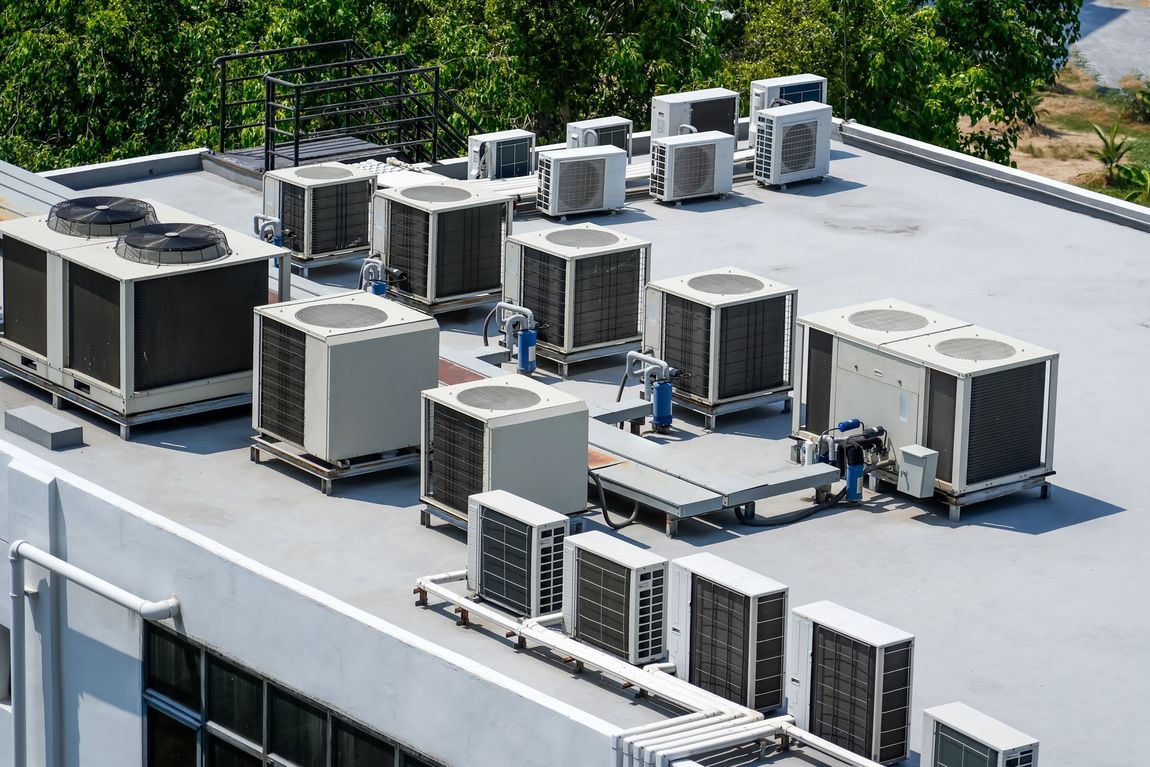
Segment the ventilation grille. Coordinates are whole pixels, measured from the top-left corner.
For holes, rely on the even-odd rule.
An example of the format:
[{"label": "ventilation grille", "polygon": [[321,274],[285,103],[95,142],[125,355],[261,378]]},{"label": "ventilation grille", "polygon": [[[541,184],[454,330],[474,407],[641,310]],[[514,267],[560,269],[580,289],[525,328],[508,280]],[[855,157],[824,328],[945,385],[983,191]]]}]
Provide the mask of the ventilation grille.
[{"label": "ventilation grille", "polygon": [[748,696],[750,626],[750,598],[696,575],[692,579],[691,604],[691,651],[689,681],[703,689],[743,705]]},{"label": "ventilation grille", "polygon": [[757,618],[754,659],[754,695],[751,707],[763,711],[780,708],[784,705],[785,660],[786,593],[782,592],[777,594],[759,597],[757,601]]},{"label": "ventilation grille", "polygon": [[537,323],[537,342],[561,348],[567,347],[566,322],[566,279],[567,261],[557,256],[524,246],[521,267],[521,299],[523,304],[532,309]]},{"label": "ventilation grille", "polygon": [[810,101],[819,102],[823,101],[823,87],[821,82],[810,82],[779,87],[779,99],[788,103],[793,104],[801,103]]},{"label": "ventilation grille", "polygon": [[810,723],[810,732],[858,755],[870,758],[874,737],[873,716],[876,688],[876,649],[817,624],[814,628],[814,644],[812,656]]},{"label": "ventilation grille", "polygon": [[549,527],[540,531],[539,582],[539,615],[555,614],[562,612],[563,594],[564,534],[563,527]]},{"label": "ventilation grille", "polygon": [[817,149],[818,125],[817,120],[786,125],[781,132],[781,173],[789,174],[813,169],[816,163]]},{"label": "ventilation grille", "polygon": [[480,593],[484,598],[501,605],[521,616],[531,615],[531,569],[532,528],[526,524],[494,510],[483,508],[481,528],[482,534],[479,566],[480,574]]},{"label": "ventilation grille", "polygon": [[650,178],[650,192],[655,199],[668,200],[667,183],[667,149],[664,142],[652,141],[650,152],[651,171]]},{"label": "ventilation grille", "polygon": [[306,339],[303,331],[266,318],[258,318],[261,325],[260,341],[259,410],[259,429],[302,448],[304,444],[305,412]]},{"label": "ventilation grille", "polygon": [[928,387],[926,438],[925,447],[938,452],[937,469],[936,477],[940,480],[948,483],[952,481],[953,473],[955,416],[957,380],[954,376],[935,370],[928,370]]},{"label": "ventilation grille", "polygon": [[757,126],[755,141],[755,151],[753,171],[755,178],[772,184],[773,159],[775,123],[773,119],[763,116],[756,116]]},{"label": "ventilation grille", "polygon": [[1008,475],[1030,471],[1042,466],[1046,362],[1041,362],[1003,371],[973,377],[971,381],[970,419],[966,479],[968,485]]},{"label": "ventilation grille", "polygon": [[531,174],[533,140],[529,137],[500,141],[495,144],[495,162],[493,178],[498,179],[525,176]]},{"label": "ventilation grille", "polygon": [[790,385],[790,374],[792,295],[787,295],[726,307],[720,310],[719,339],[719,368],[718,399],[724,399],[775,390]]},{"label": "ventilation grille", "polygon": [[506,208],[504,202],[439,213],[436,217],[436,277],[435,298],[439,299],[481,292],[499,291],[502,284],[502,262]]},{"label": "ventilation grille", "polygon": [[641,336],[641,301],[645,273],[645,249],[636,249],[580,259],[575,264],[574,349],[634,339]]},{"label": "ventilation grille", "polygon": [[484,423],[439,403],[428,401],[426,431],[427,439],[425,465],[425,484],[427,495],[435,500],[437,504],[462,516],[466,515],[469,496],[483,491],[484,461]]},{"label": "ventilation grille", "polygon": [[430,214],[416,208],[389,200],[387,240],[385,257],[388,265],[398,269],[404,273],[406,280],[398,283],[397,290],[428,299],[428,289]]},{"label": "ventilation grille", "polygon": [[584,142],[582,134],[580,138],[580,146],[614,146],[625,151],[629,151],[629,138],[631,134],[630,127],[624,123],[591,129],[595,136],[594,143]]},{"label": "ventilation grille", "polygon": [[72,236],[88,238],[95,237],[114,237],[132,228],[159,223],[154,208],[146,202],[127,198],[104,196],[93,196],[68,200],[52,205],[46,224],[52,231]]},{"label": "ventilation grille", "polygon": [[671,294],[664,294],[664,311],[662,327],[664,360],[672,367],[690,375],[675,379],[675,386],[680,392],[698,397],[707,397],[710,391],[711,319],[712,312],[708,307]]},{"label": "ventilation grille", "polygon": [[636,654],[635,663],[639,664],[659,659],[664,655],[665,570],[659,569],[641,573],[638,577],[638,590]]},{"label": "ventilation grille", "polygon": [[3,241],[2,275],[3,315],[3,332],[6,339],[27,349],[42,355],[47,354],[47,257],[45,251],[7,236]]},{"label": "ventilation grille", "polygon": [[120,234],[115,245],[115,253],[125,260],[152,265],[198,264],[213,261],[229,255],[231,251],[224,233],[214,227],[198,224],[163,223],[137,227]]},{"label": "ventilation grille", "polygon": [[[281,217],[283,225],[285,247],[295,252],[314,257],[364,248],[368,246],[372,186],[370,180],[358,180],[344,184],[314,187],[310,189],[285,182],[281,186]],[[311,199],[311,213],[309,221],[307,206],[309,192]]]},{"label": "ventilation grille", "polygon": [[679,199],[714,194],[715,158],[716,148],[714,144],[678,147],[674,149],[674,156],[672,186],[672,199]]},{"label": "ventilation grille", "polygon": [[[987,745],[979,742],[940,722],[935,722],[933,763],[938,767],[998,767],[1000,753]],[[1025,760],[1017,757],[1007,760],[1006,767],[1031,767],[1033,760],[1033,752],[1028,750],[1019,754]],[[925,733],[923,738],[931,736]]]},{"label": "ventilation grille", "polygon": [[550,185],[546,191],[545,204],[548,210],[556,214],[562,214],[574,212],[602,210],[604,203],[604,192],[606,161],[603,157],[595,159],[574,159],[551,163]]},{"label": "ventilation grille", "polygon": [[578,550],[577,584],[567,584],[568,588],[576,588],[575,623],[576,638],[623,658],[628,658],[629,610],[629,593],[631,570],[585,550]]},{"label": "ventilation grille", "polygon": [[848,317],[848,321],[857,327],[884,332],[906,332],[923,329],[929,324],[928,319],[920,314],[901,310],[887,309],[870,309],[854,312]]},{"label": "ventilation grille", "polygon": [[737,95],[723,97],[695,102],[691,103],[690,124],[697,132],[716,131],[731,134],[735,129],[735,124],[737,108]]},{"label": "ventilation grille", "polygon": [[119,388],[121,383],[120,282],[74,263],[69,263],[67,267],[68,333],[68,345],[65,355],[66,368]]},{"label": "ventilation grille", "polygon": [[888,647],[884,651],[880,709],[878,761],[884,763],[905,758],[909,753],[909,734],[911,667],[912,648],[910,641]]},{"label": "ventilation grille", "polygon": [[806,430],[811,433],[820,434],[829,428],[831,404],[833,348],[833,335],[811,328],[808,331],[808,348],[806,378]]}]

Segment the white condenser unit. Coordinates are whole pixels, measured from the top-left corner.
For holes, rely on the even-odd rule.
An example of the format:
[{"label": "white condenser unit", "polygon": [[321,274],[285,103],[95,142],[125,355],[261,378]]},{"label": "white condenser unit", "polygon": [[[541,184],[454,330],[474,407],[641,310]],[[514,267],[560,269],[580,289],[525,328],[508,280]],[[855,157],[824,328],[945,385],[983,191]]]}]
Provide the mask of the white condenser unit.
[{"label": "white condenser unit", "polygon": [[419,403],[422,391],[438,385],[438,323],[432,318],[400,304],[360,290],[258,307],[255,334],[253,428],[262,434],[287,443],[330,464],[415,447],[420,445]]},{"label": "white condenser unit", "polygon": [[284,247],[291,251],[298,262],[306,262],[367,252],[370,244],[371,206],[377,176],[373,172],[335,162],[268,171],[263,178],[263,213],[281,219]]},{"label": "white condenser unit", "polygon": [[795,333],[797,290],[734,267],[728,267],[651,282],[646,291],[644,345],[655,356],[688,376],[675,378],[675,397],[709,406],[790,390],[792,386],[792,346]]},{"label": "white condenser unit", "polygon": [[665,622],[668,563],[665,558],[599,531],[570,535],[565,542],[563,614],[564,631],[570,636],[637,665],[660,661],[665,654]]},{"label": "white condenser unit", "polygon": [[625,199],[627,152],[614,146],[554,150],[540,153],[537,198],[537,209],[546,215],[556,217],[572,214],[612,210],[623,207]]},{"label": "white condenser unit", "polygon": [[468,554],[467,583],[469,591],[484,600],[498,605],[521,617],[536,617],[559,614],[562,610],[564,541],[568,532],[569,517],[502,490],[494,490],[470,496],[468,514]]},{"label": "white condenser unit", "polygon": [[469,136],[468,143],[468,179],[493,180],[533,175],[536,168],[535,148],[536,138],[535,133],[518,129]]},{"label": "white condenser unit", "polygon": [[739,96],[737,92],[722,88],[707,89],[656,96],[651,101],[651,138],[662,138],[688,132],[717,131],[728,134],[734,139],[738,134]]},{"label": "white condenser unit", "polygon": [[421,500],[430,508],[457,520],[466,520],[469,496],[499,488],[564,514],[580,513],[586,509],[588,408],[585,401],[525,376],[513,375],[425,390],[422,402]]},{"label": "white condenser unit", "polygon": [[673,560],[670,566],[671,578],[669,660],[675,665],[678,676],[703,689],[744,706],[766,712],[784,707],[785,697],[785,661],[788,588],[783,584],[709,553],[704,552]]},{"label": "white condenser unit", "polygon": [[650,193],[657,201],[672,202],[695,198],[726,195],[731,191],[733,180],[733,160],[734,142],[730,135],[715,130],[651,139],[651,162]]},{"label": "white condenser unit", "polygon": [[903,760],[910,754],[909,743],[914,636],[826,600],[795,608],[788,653],[788,714],[794,717],[796,726],[865,758],[885,764]]},{"label": "white condenser unit", "polygon": [[635,343],[641,340],[643,290],[650,277],[651,243],[592,223],[554,228],[513,236],[508,239],[504,267],[504,297],[506,301],[531,309],[538,324],[538,342],[541,354],[573,355],[594,349]]},{"label": "white condenser unit", "polygon": [[783,186],[790,183],[824,177],[830,173],[830,146],[832,109],[828,105],[811,102],[761,109],[752,116],[755,124],[753,175],[756,181],[766,186]]},{"label": "white condenser unit", "polygon": [[750,82],[750,128],[752,139],[756,130],[755,117],[758,112],[764,109],[780,106],[810,102],[827,104],[827,81],[825,77],[812,74],[795,75],[755,80]]},{"label": "white condenser unit", "polygon": [[458,183],[428,183],[378,191],[375,197],[372,251],[379,255],[384,264],[402,272],[403,277],[393,283],[391,289],[396,297],[431,311],[482,299],[499,293],[501,286],[501,269],[505,239],[512,227],[512,200],[507,196]]},{"label": "white condenser unit", "polygon": [[614,116],[572,122],[568,123],[566,131],[568,149],[598,146],[613,146],[625,150],[629,163],[633,153],[632,145],[633,123],[630,119]]},{"label": "white condenser unit", "polygon": [[921,762],[922,767],[1037,767],[1039,744],[1038,740],[960,702],[924,709],[924,723]]}]

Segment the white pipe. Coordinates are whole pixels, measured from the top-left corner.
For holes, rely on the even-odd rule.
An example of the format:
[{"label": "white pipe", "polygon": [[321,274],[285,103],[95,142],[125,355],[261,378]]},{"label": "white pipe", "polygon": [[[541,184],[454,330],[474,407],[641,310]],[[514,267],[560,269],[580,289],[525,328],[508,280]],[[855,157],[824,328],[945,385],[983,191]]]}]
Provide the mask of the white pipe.
[{"label": "white pipe", "polygon": [[788,736],[816,750],[857,767],[883,767],[879,763],[854,753],[820,737],[814,735],[791,724],[783,724],[780,729],[780,734]]},{"label": "white pipe", "polygon": [[9,548],[11,575],[10,595],[12,603],[12,632],[11,703],[13,726],[13,767],[26,767],[27,752],[26,737],[26,713],[25,583],[24,560],[28,560],[68,580],[133,612],[146,620],[160,620],[180,615],[180,602],[174,597],[157,601],[146,600],[46,552],[23,540],[16,540]]},{"label": "white pipe", "polygon": [[647,762],[654,754],[658,754],[663,749],[680,747],[693,743],[712,739],[723,733],[732,731],[732,728],[739,728],[747,725],[756,724],[760,721],[744,716],[726,714],[711,720],[707,720],[689,728],[674,733],[664,734],[637,745],[636,750],[642,764]]},{"label": "white pipe", "polygon": [[702,720],[711,721],[718,716],[729,720],[733,715],[715,711],[700,711],[618,732],[615,740],[616,762],[617,767],[629,767],[634,764],[640,747],[648,741],[674,731],[680,731],[696,726]]},{"label": "white pipe", "polygon": [[785,725],[776,719],[757,722],[737,728],[724,735],[655,753],[648,753],[644,764],[649,767],[668,767],[673,761],[726,747],[738,745],[773,735]]}]

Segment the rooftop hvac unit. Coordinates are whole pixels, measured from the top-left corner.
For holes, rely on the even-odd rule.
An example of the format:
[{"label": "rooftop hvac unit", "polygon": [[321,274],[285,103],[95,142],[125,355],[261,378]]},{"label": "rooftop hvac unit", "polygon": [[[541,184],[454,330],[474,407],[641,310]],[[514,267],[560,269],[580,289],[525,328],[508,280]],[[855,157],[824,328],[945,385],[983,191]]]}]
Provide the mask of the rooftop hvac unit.
[{"label": "rooftop hvac unit", "polygon": [[379,253],[385,265],[403,271],[404,278],[393,285],[393,292],[399,298],[432,310],[483,300],[501,289],[501,269],[505,239],[512,227],[512,201],[507,196],[456,183],[436,183],[381,190],[376,194],[374,209],[373,251]]},{"label": "rooftop hvac unit", "polygon": [[722,88],[713,88],[686,92],[660,95],[653,98],[651,108],[651,139],[667,137],[687,132],[717,131],[729,134],[733,140],[738,134],[739,96],[737,92]]},{"label": "rooftop hvac unit", "polygon": [[756,130],[755,117],[758,112],[764,109],[780,106],[810,102],[827,104],[827,78],[812,74],[800,74],[796,75],[755,80],[750,82],[750,111],[751,123],[750,128],[752,139]]},{"label": "rooftop hvac unit", "polygon": [[502,490],[495,490],[470,496],[468,513],[468,557],[467,584],[470,591],[484,600],[498,605],[522,617],[536,617],[561,613],[563,593],[563,551],[568,529],[568,517]]},{"label": "rooftop hvac unit", "polygon": [[633,122],[623,117],[612,116],[567,123],[567,149],[600,146],[613,146],[625,150],[629,163],[633,153],[632,148]]},{"label": "rooftop hvac unit", "polygon": [[1039,741],[962,703],[956,702],[925,709],[922,752],[922,767],[1036,767],[1038,759]]},{"label": "rooftop hvac unit", "polygon": [[783,584],[709,553],[699,553],[672,561],[669,646],[670,660],[676,666],[676,674],[698,687],[745,706],[763,711],[782,708],[785,697],[785,648],[788,590]]},{"label": "rooftop hvac unit", "polygon": [[563,614],[564,629],[567,634],[585,643],[599,648],[637,665],[658,661],[664,656],[667,562],[665,558],[599,531],[568,536],[565,544]]},{"label": "rooftop hvac unit", "polygon": [[754,177],[757,182],[770,186],[781,186],[794,182],[823,177],[829,174],[831,121],[832,113],[831,107],[824,104],[809,102],[759,110],[753,117],[756,127],[754,146]]},{"label": "rooftop hvac unit", "polygon": [[822,601],[793,609],[794,622],[789,651],[788,713],[795,718],[796,726],[861,756],[884,764],[904,760],[909,754],[910,711],[914,636],[828,601]]},{"label": "rooftop hvac unit", "polygon": [[504,269],[504,296],[506,301],[531,309],[538,324],[538,342],[541,355],[556,355],[560,358],[638,342],[642,335],[642,296],[650,275],[651,243],[592,224],[583,224],[515,235],[508,239]]},{"label": "rooftop hvac unit", "polygon": [[540,211],[549,216],[564,216],[570,214],[611,210],[623,207],[625,200],[627,153],[616,146],[556,150],[540,153],[537,206]]},{"label": "rooftop hvac unit", "polygon": [[419,404],[421,391],[437,386],[438,364],[438,325],[434,319],[395,302],[360,290],[258,307],[255,334],[253,429],[284,442],[328,463],[419,446],[420,442]]},{"label": "rooftop hvac unit", "polygon": [[494,180],[532,175],[535,171],[535,151],[536,137],[534,133],[524,130],[514,129],[504,131],[470,136],[468,142],[468,178]]},{"label": "rooftop hvac unit", "polygon": [[734,144],[730,135],[716,131],[705,132],[657,138],[651,141],[651,165],[650,192],[655,199],[665,202],[670,202],[702,197],[725,195],[732,190]]},{"label": "rooftop hvac unit", "polygon": [[467,519],[469,496],[499,488],[564,514],[583,512],[586,506],[588,407],[583,400],[526,377],[517,375],[481,380],[424,391],[422,403],[421,500],[431,509],[456,519]]},{"label": "rooftop hvac unit", "polygon": [[297,260],[305,262],[322,259],[334,260],[339,257],[366,252],[369,246],[371,200],[377,184],[375,173],[336,162],[268,171],[263,178],[263,213],[281,220],[283,233],[284,247],[292,251]]}]

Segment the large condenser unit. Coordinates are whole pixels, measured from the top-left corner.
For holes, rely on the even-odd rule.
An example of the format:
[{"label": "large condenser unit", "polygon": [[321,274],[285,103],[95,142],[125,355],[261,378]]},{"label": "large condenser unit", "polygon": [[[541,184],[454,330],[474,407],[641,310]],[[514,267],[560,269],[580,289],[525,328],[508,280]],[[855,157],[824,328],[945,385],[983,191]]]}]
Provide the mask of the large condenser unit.
[{"label": "large condenser unit", "polygon": [[567,635],[638,665],[661,660],[665,652],[665,623],[668,562],[664,557],[598,531],[569,536],[565,542],[564,569],[563,624]]},{"label": "large condenser unit", "polygon": [[426,511],[458,522],[467,520],[469,496],[500,488],[563,514],[581,513],[586,509],[588,409],[585,401],[525,376],[512,375],[432,389],[422,393],[421,499],[428,507]]},{"label": "large condenser unit", "polygon": [[914,636],[826,600],[795,608],[788,654],[788,713],[794,717],[796,726],[865,758],[885,764],[904,760],[909,754],[912,670]]},{"label": "large condenser unit", "polygon": [[544,214],[553,217],[618,209],[625,205],[626,169],[628,157],[626,151],[612,145],[540,152],[537,197],[537,209]]},{"label": "large condenser unit", "polygon": [[724,196],[732,190],[734,141],[730,135],[715,130],[651,139],[651,164],[650,193],[657,201],[674,202],[701,197]]},{"label": "large condenser unit", "polygon": [[765,712],[783,707],[785,699],[785,666],[788,589],[783,584],[709,553],[704,552],[673,560],[670,565],[671,587],[668,642],[670,662],[674,664],[676,675],[705,690],[742,705]]},{"label": "large condenser unit", "polygon": [[661,138],[689,132],[719,131],[730,135],[733,139],[738,136],[739,96],[737,92],[722,88],[712,88],[700,90],[659,95],[652,98],[651,107],[651,138]]},{"label": "large condenser unit", "polygon": [[278,440],[330,464],[412,448],[420,445],[419,405],[422,391],[437,386],[439,335],[435,319],[400,304],[361,290],[258,307],[255,332],[253,428],[265,437]]},{"label": "large condenser unit", "polygon": [[791,183],[828,176],[830,167],[830,142],[832,123],[832,109],[828,105],[811,102],[762,109],[752,115],[756,126],[753,145],[754,151],[753,176],[758,183],[768,186],[784,186]]},{"label": "large condenser unit", "polygon": [[797,297],[796,289],[733,267],[728,267],[652,282],[646,289],[644,345],[654,355],[686,375],[675,378],[674,399],[690,409],[704,413],[711,429],[717,415],[774,401],[788,400],[793,380],[792,363]]},{"label": "large condenser unit", "polygon": [[795,75],[753,80],[750,84],[750,108],[749,113],[751,120],[750,129],[753,145],[753,137],[756,130],[755,116],[761,110],[777,106],[810,102],[827,104],[827,81],[825,77],[812,74],[800,74]]},{"label": "large condenser unit", "polygon": [[569,122],[566,127],[567,145],[568,149],[596,146],[614,146],[626,151],[629,163],[633,152],[632,144],[633,122],[629,119],[616,116]]},{"label": "large condenser unit", "polygon": [[468,552],[467,583],[469,591],[486,601],[496,604],[521,617],[536,617],[559,614],[562,610],[564,541],[568,531],[569,517],[502,490],[494,490],[470,496],[468,514]]},{"label": "large condenser unit", "polygon": [[284,247],[292,251],[294,263],[304,268],[330,263],[366,253],[370,243],[371,212],[372,196],[376,188],[376,173],[337,162],[324,163],[269,171],[263,176],[263,213],[281,220]]},{"label": "large condenser unit", "polygon": [[509,197],[458,183],[429,183],[379,191],[375,197],[372,251],[379,255],[385,265],[403,274],[391,284],[392,295],[432,313],[463,308],[498,297],[501,286],[501,268],[505,239],[512,227],[512,202]]},{"label": "large condenser unit", "polygon": [[924,709],[924,726],[922,736],[921,767],[1037,767],[1039,743],[1036,739],[960,702]]},{"label": "large condenser unit", "polygon": [[565,375],[569,363],[638,348],[642,337],[642,305],[644,288],[650,277],[651,243],[593,224],[553,228],[509,237],[504,262],[504,300],[531,309],[538,324],[538,355],[559,362],[561,375]]},{"label": "large condenser unit", "polygon": [[535,149],[536,137],[534,133],[518,129],[469,136],[468,143],[468,179],[493,180],[531,175],[536,169]]}]

